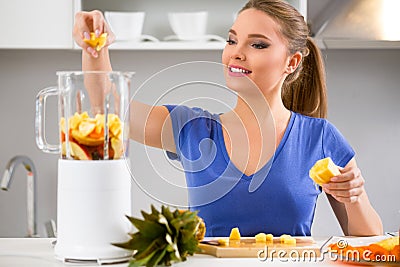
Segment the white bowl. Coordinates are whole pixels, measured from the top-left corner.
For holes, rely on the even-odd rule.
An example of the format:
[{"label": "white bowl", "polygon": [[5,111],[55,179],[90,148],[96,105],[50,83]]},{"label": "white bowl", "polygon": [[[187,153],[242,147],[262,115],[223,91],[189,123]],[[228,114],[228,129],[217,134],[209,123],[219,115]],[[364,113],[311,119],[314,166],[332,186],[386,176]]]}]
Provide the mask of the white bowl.
[{"label": "white bowl", "polygon": [[106,19],[112,30],[115,35],[117,42],[118,40],[127,41],[140,41],[142,37],[143,25],[144,24],[145,12],[114,12],[106,11],[104,13]]},{"label": "white bowl", "polygon": [[204,11],[198,12],[176,12],[168,13],[168,17],[170,25],[173,31],[176,35],[178,39],[183,40],[194,40],[201,39],[206,33],[207,22],[208,16],[208,12]]}]

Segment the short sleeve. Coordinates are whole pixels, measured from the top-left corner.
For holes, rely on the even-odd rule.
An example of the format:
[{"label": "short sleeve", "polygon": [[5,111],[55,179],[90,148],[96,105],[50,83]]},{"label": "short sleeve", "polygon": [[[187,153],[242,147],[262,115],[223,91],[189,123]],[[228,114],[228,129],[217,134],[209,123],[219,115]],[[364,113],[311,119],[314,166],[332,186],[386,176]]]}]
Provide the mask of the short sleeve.
[{"label": "short sleeve", "polygon": [[[192,131],[198,131],[200,127],[197,122],[199,118],[211,118],[213,115],[200,108],[194,107],[189,107],[181,105],[165,105],[169,112],[172,124],[174,140],[176,148],[176,153],[165,151],[168,157],[173,160],[181,160],[181,149],[186,140],[189,136],[194,136]],[[193,127],[198,130],[192,130]]]},{"label": "short sleeve", "polygon": [[324,155],[326,157],[331,157],[335,164],[341,167],[345,167],[350,160],[354,157],[355,153],[353,149],[348,142],[336,127],[327,120],[323,128],[323,138],[322,143]]}]

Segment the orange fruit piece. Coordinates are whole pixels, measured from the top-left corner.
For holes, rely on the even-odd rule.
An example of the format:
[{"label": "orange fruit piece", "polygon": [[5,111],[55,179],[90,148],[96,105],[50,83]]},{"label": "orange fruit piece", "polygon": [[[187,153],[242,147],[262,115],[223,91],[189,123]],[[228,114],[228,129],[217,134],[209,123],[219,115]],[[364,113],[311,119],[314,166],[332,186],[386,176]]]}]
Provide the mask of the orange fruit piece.
[{"label": "orange fruit piece", "polygon": [[95,33],[93,32],[91,32],[90,35],[90,39],[84,39],[84,42],[91,46],[92,47],[96,49],[96,51],[99,51],[105,46],[107,39],[108,34],[106,33],[101,34],[99,37],[96,37]]},{"label": "orange fruit piece", "polygon": [[314,166],[310,169],[309,174],[309,176],[313,179],[316,184],[321,185],[329,182],[331,178],[340,174],[339,168],[335,165],[330,157],[328,157],[317,161]]},{"label": "orange fruit piece", "polygon": [[[79,145],[77,143],[70,141],[69,143],[69,147],[72,158],[73,157],[80,160],[91,160],[91,157],[87,151]],[[63,142],[62,145],[62,154],[65,155],[66,155],[66,142]]]},{"label": "orange fruit piece", "polygon": [[241,236],[240,232],[238,227],[234,227],[236,228],[232,228],[231,231],[229,238],[231,240],[240,240]]},{"label": "orange fruit piece", "polygon": [[81,135],[83,136],[87,136],[92,133],[95,130],[96,124],[97,123],[90,120],[85,120],[80,123],[78,128]]}]

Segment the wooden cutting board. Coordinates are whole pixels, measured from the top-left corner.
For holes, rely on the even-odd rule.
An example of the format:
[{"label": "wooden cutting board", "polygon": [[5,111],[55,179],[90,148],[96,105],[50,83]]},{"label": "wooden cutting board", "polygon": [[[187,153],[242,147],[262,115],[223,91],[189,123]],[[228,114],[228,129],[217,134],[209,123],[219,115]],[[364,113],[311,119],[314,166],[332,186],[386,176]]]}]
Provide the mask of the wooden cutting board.
[{"label": "wooden cutting board", "polygon": [[254,237],[242,237],[240,241],[231,241],[231,239],[227,245],[218,245],[218,239],[214,239],[201,242],[199,245],[202,254],[207,254],[222,258],[279,258],[299,257],[303,256],[308,258],[311,254],[312,258],[320,256],[320,248],[316,243],[312,237],[296,237],[296,244],[294,245],[282,244],[279,237],[274,238],[273,242],[261,243],[256,243]]}]

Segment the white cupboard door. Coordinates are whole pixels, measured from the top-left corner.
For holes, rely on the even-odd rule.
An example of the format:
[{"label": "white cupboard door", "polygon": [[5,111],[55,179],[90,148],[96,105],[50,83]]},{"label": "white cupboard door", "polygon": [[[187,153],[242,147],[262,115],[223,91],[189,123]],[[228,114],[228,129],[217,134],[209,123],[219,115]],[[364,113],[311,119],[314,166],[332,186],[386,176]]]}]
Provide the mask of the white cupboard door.
[{"label": "white cupboard door", "polygon": [[70,0],[0,0],[0,24],[2,27],[0,35],[0,48],[5,48],[16,49],[20,48],[37,49],[69,49],[73,47],[72,31],[74,12],[74,1]]}]

